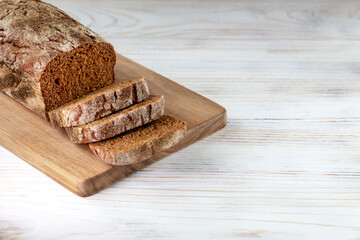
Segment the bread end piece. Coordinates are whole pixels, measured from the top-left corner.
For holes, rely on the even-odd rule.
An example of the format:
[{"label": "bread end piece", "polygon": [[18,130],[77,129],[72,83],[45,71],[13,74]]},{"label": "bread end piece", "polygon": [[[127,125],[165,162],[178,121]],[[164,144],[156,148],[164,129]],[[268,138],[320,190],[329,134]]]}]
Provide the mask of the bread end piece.
[{"label": "bread end piece", "polygon": [[96,143],[90,143],[89,146],[96,156],[101,160],[112,165],[127,165],[136,163],[147,159],[173,146],[183,138],[186,132],[186,122],[164,114],[161,118],[146,125],[120,135],[114,138]]}]

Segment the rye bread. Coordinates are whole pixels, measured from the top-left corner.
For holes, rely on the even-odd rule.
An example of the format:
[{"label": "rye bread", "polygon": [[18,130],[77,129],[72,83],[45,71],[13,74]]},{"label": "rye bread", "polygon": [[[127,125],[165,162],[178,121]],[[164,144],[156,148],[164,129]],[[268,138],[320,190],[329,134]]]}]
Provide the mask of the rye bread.
[{"label": "rye bread", "polygon": [[74,127],[65,128],[71,142],[81,144],[99,141],[107,139],[129,130],[140,126],[150,122],[157,119],[163,115],[164,111],[164,96],[151,96],[142,102],[131,106],[118,112],[85,125]]},{"label": "rye bread", "polygon": [[106,86],[111,85],[114,81],[114,67],[116,60],[116,55],[113,47],[97,34],[54,6],[38,0],[2,0],[0,4],[0,89],[13,98],[46,119],[48,112],[66,103],[81,97]]},{"label": "rye bread", "polygon": [[101,89],[64,105],[50,112],[49,113],[49,118],[52,125],[56,127],[70,127],[83,125],[89,123],[132,105],[142,101],[149,97],[149,91],[145,78],[141,77],[139,78],[133,78],[117,83],[115,83],[107,87]]},{"label": "rye bread", "polygon": [[182,139],[186,131],[186,123],[182,121],[167,115],[164,115],[157,120],[145,125],[124,133],[108,140],[88,144],[96,156],[101,160],[109,164],[116,165],[127,165],[142,161],[149,158],[154,155],[167,149],[174,145]]}]

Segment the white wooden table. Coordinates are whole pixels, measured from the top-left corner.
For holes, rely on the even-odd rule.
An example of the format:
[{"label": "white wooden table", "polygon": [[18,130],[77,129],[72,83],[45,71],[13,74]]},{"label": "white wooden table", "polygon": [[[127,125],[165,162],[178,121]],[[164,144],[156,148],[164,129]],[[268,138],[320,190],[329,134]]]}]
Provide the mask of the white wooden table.
[{"label": "white wooden table", "polygon": [[114,45],[118,52],[223,105],[228,110],[228,126],[221,131],[121,181],[91,197],[81,198],[68,191],[3,148],[0,149],[0,239],[248,239],[360,239],[360,1],[344,1],[310,0],[294,1],[277,0],[237,1],[231,0],[183,1],[114,1],[56,1],[51,2],[93,29]]}]

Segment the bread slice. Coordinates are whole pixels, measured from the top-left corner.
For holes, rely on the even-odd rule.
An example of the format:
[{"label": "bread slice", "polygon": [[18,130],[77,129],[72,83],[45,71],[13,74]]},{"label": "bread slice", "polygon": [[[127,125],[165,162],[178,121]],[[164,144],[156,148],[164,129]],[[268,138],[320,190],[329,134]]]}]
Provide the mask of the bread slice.
[{"label": "bread slice", "polygon": [[132,78],[125,81],[113,84],[64,105],[50,112],[48,116],[52,125],[56,127],[68,127],[84,125],[91,122],[134,104],[143,101],[149,97],[149,91],[145,78],[141,77],[139,78]]},{"label": "bread slice", "polygon": [[186,123],[182,121],[167,115],[164,115],[157,120],[145,125],[110,139],[104,141],[88,144],[94,153],[100,160],[113,165],[126,165],[135,163],[146,159],[160,152],[165,150],[174,145],[182,139],[186,131]]},{"label": "bread slice", "polygon": [[77,143],[82,144],[86,143],[99,141],[107,139],[129,130],[140,126],[150,122],[157,119],[163,115],[164,111],[164,100],[163,96],[151,96],[144,101],[125,109],[106,117],[100,119],[88,124],[76,127],[65,128],[72,143]]}]

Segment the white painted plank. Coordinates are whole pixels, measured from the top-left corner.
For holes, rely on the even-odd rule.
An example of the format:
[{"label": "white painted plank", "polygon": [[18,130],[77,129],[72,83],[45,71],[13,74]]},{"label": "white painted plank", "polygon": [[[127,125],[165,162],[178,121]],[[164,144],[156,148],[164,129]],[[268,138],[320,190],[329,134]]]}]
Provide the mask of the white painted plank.
[{"label": "white painted plank", "polygon": [[360,5],[356,0],[338,1],[285,1],[281,0],[235,1],[162,1],[158,0],[144,1],[86,1],[49,1],[92,28],[113,44],[118,52],[214,100],[227,108],[229,122],[225,129],[175,154],[170,156],[89,198],[78,198],[4,149],[0,151],[0,239],[234,239],[360,239],[360,216],[360,86],[359,80],[360,68]]}]

